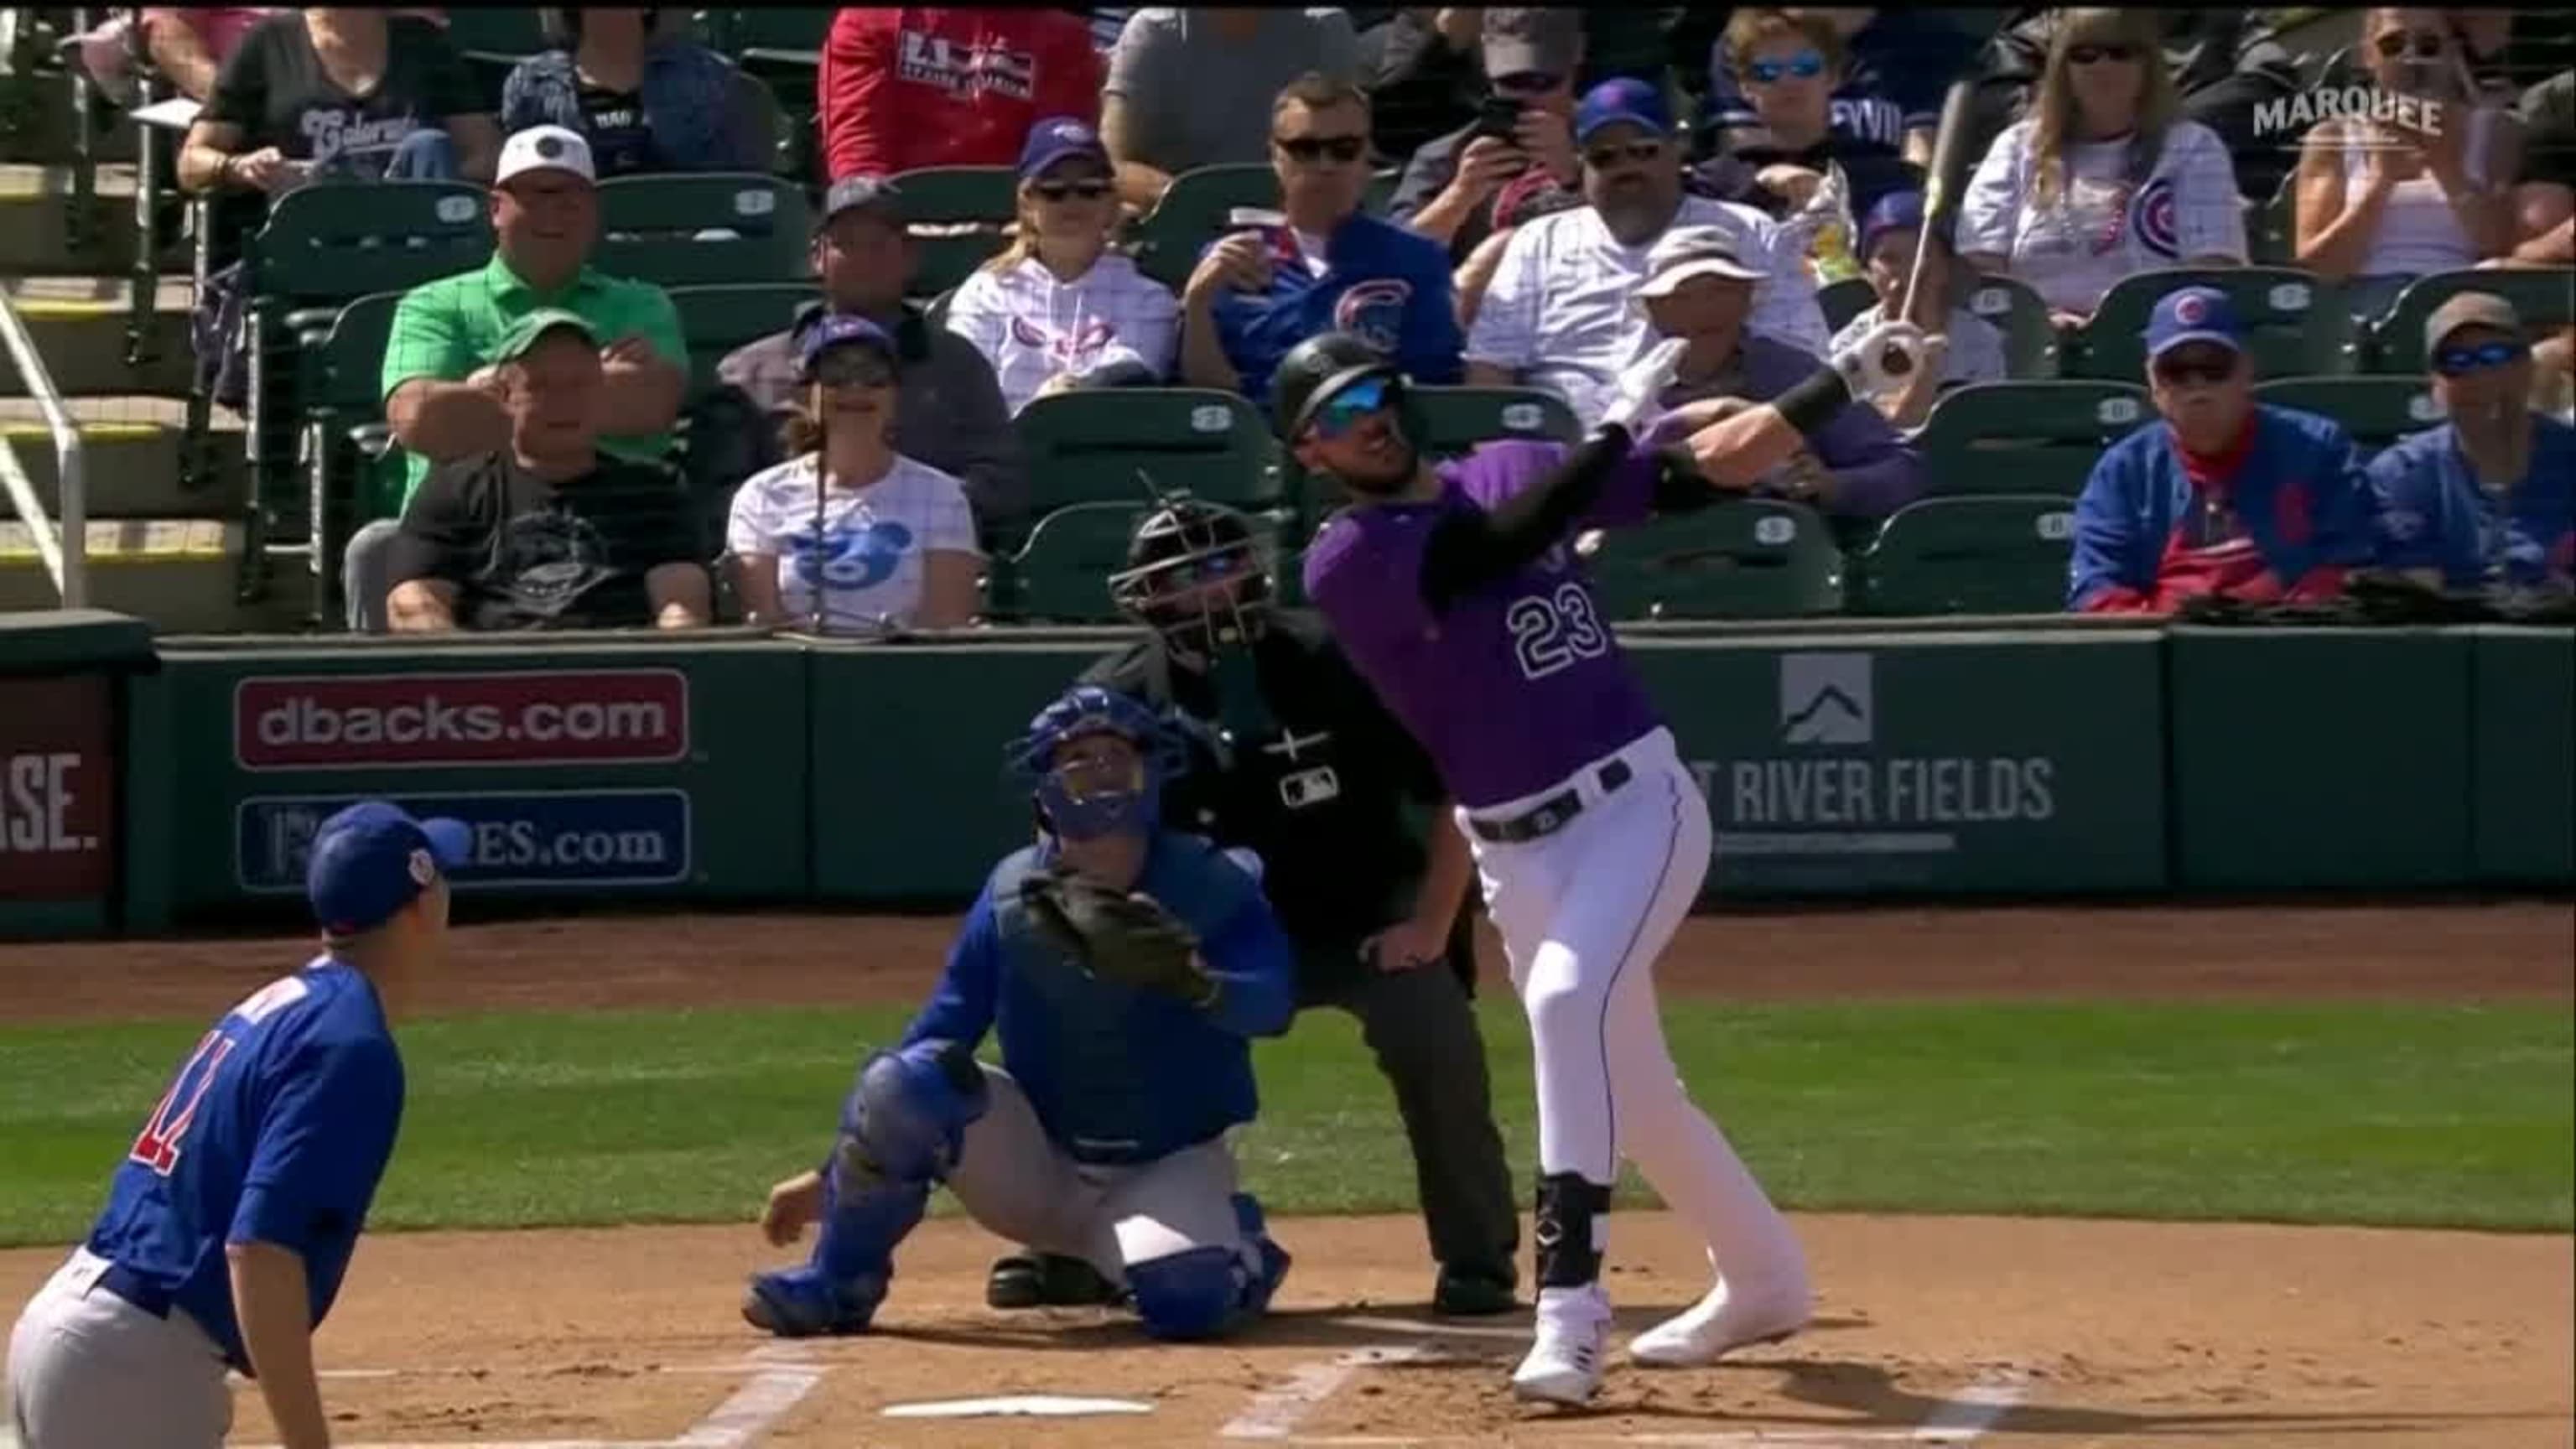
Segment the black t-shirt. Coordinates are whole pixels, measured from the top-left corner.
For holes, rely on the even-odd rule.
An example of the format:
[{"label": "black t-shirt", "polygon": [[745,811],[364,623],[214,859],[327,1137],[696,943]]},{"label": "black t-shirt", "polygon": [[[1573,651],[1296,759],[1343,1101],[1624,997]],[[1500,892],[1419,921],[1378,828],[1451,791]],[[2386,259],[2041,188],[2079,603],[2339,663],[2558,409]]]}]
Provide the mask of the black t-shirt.
[{"label": "black t-shirt", "polygon": [[596,170],[602,178],[670,169],[659,164],[640,92],[615,92],[582,80],[577,87],[577,97]]},{"label": "black t-shirt", "polygon": [[300,11],[288,10],[253,25],[220,70],[204,118],[242,127],[245,151],[276,145],[291,159],[325,162],[343,158],[362,175],[379,176],[398,145],[415,129],[443,126],[448,117],[488,111],[464,62],[437,25],[412,17],[389,17],[386,66],[373,92],[360,98],[343,91],[327,76]]},{"label": "black t-shirt", "polygon": [[602,458],[594,472],[558,483],[540,479],[496,452],[433,467],[410,502],[389,552],[390,584],[425,578],[453,583],[460,589],[454,613],[461,627],[480,631],[650,627],[655,621],[645,578],[659,564],[699,562],[700,551],[685,500],[675,480],[662,470]]},{"label": "black t-shirt", "polygon": [[1257,644],[1203,673],[1180,667],[1163,637],[1154,634],[1095,665],[1083,678],[1160,707],[1178,706],[1190,736],[1191,766],[1164,787],[1164,822],[1169,828],[1213,837],[1221,846],[1248,846],[1264,860],[1264,889],[1286,930],[1309,959],[1342,953],[1408,915],[1427,860],[1420,832],[1405,816],[1404,801],[1433,806],[1446,797],[1435,767],[1334,646],[1320,620],[1306,611],[1275,609]]}]

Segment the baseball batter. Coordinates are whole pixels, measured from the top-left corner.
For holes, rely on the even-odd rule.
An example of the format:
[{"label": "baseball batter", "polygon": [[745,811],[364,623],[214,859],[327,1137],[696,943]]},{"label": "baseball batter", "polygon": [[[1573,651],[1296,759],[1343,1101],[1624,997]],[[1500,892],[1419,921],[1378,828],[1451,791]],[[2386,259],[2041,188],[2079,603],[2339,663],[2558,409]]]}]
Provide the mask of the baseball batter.
[{"label": "baseball batter", "polygon": [[[773,1188],[762,1227],[773,1244],[789,1245],[819,1216],[823,1228],[808,1264],[753,1277],[742,1310],[750,1324],[784,1336],[864,1332],[887,1294],[895,1248],[922,1218],[932,1186],[945,1182],[978,1223],[1034,1252],[1081,1259],[1131,1303],[1148,1335],[1177,1341],[1224,1336],[1261,1315],[1289,1265],[1251,1196],[1239,1192],[1227,1132],[1258,1110],[1247,1038],[1284,1033],[1294,1013],[1292,948],[1250,875],[1206,840],[1159,828],[1159,792],[1177,752],[1150,712],[1103,688],[1080,687],[1040,711],[1013,754],[1035,785],[1041,840],[999,862],[967,916],[937,987],[894,1051],[874,1054],[861,1068],[827,1164]],[[972,1053],[989,1029],[1000,1038],[1002,1066],[979,1065]]]},{"label": "baseball batter", "polygon": [[1610,1309],[1600,1278],[1615,1165],[1624,1154],[1706,1242],[1719,1282],[1700,1304],[1634,1340],[1631,1358],[1652,1365],[1702,1364],[1739,1345],[1797,1331],[1811,1312],[1807,1269],[1792,1233],[1715,1125],[1691,1103],[1662,1039],[1652,965],[1699,894],[1712,851],[1708,811],[1658,712],[1624,659],[1567,540],[1579,529],[1622,526],[1751,483],[1855,397],[1888,390],[1923,356],[1922,332],[1902,322],[1882,325],[1777,400],[1711,423],[1733,400],[1686,406],[1641,429],[1672,379],[1680,344],[1664,343],[1620,377],[1600,430],[1577,447],[1505,441],[1435,468],[1418,454],[1404,421],[1404,380],[1381,354],[1347,334],[1318,336],[1281,363],[1275,419],[1297,462],[1342,484],[1355,500],[1321,528],[1305,559],[1305,586],[1352,662],[1430,754],[1457,805],[1533,1036],[1541,1157],[1535,1228],[1539,1293],[1536,1341],[1512,1379],[1520,1397],[1580,1404],[1596,1393]]},{"label": "baseball batter", "polygon": [[311,1338],[332,1307],[398,1132],[405,1094],[404,1068],[387,1024],[387,999],[435,963],[445,944],[449,893],[443,875],[469,858],[470,832],[459,821],[415,820],[384,802],[364,802],[332,816],[315,835],[307,868],[308,896],[325,935],[322,955],[238,1003],[195,1043],[134,1141],[90,1236],[26,1307],[10,1340],[9,1377],[16,1436],[25,1449],[211,1449],[222,1444],[233,1416],[227,1368],[256,1378],[284,1449],[320,1449],[331,1442],[316,1380]]}]

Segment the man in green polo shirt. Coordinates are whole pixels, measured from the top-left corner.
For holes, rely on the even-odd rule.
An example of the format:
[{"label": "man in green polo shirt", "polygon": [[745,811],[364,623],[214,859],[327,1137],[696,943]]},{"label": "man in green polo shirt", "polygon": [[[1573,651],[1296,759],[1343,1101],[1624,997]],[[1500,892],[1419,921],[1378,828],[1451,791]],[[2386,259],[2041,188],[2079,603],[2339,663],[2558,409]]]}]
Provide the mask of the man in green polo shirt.
[{"label": "man in green polo shirt", "polygon": [[[407,474],[401,505],[406,505],[434,464],[497,449],[508,439],[494,363],[500,340],[512,323],[546,307],[578,314],[605,342],[600,353],[605,375],[600,451],[628,462],[659,463],[668,455],[688,376],[687,348],[676,309],[664,290],[648,282],[606,276],[588,265],[599,231],[594,163],[586,140],[574,131],[549,124],[510,135],[500,153],[491,200],[497,251],[485,267],[417,287],[405,295],[393,319],[382,370],[382,390],[393,437],[406,454]],[[351,629],[385,628],[382,550],[394,531],[394,519],[380,519],[355,532],[343,562]]]}]

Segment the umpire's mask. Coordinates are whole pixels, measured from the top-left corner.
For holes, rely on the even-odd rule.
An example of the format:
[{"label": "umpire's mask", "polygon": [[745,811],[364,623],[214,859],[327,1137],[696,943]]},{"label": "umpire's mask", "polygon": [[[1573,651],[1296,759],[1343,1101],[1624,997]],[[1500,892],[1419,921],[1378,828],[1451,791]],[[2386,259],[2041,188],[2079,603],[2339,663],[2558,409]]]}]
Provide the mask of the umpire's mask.
[{"label": "umpire's mask", "polygon": [[1173,647],[1197,662],[1215,659],[1224,650],[1247,647],[1261,635],[1272,599],[1271,537],[1234,508],[1178,498],[1145,518],[1130,537],[1127,567],[1109,577],[1110,597],[1123,614],[1161,633]]}]

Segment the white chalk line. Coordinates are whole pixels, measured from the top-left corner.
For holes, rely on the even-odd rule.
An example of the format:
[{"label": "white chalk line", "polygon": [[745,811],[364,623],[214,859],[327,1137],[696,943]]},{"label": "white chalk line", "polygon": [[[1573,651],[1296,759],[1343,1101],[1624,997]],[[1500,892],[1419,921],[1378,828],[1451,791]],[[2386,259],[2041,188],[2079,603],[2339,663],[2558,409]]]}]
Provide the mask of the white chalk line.
[{"label": "white chalk line", "polygon": [[1946,1400],[1912,1436],[1914,1443],[1961,1444],[1975,1440],[2003,1419],[2026,1395],[2028,1384],[2026,1375],[2015,1368],[1991,1372]]},{"label": "white chalk line", "polygon": [[1332,1360],[1304,1365],[1293,1371],[1288,1381],[1258,1393],[1247,1407],[1224,1425],[1219,1436],[1229,1439],[1284,1439],[1291,1436],[1296,1425],[1363,1367],[1422,1359],[1432,1356],[1432,1350],[1417,1346],[1371,1346],[1347,1352]]}]

